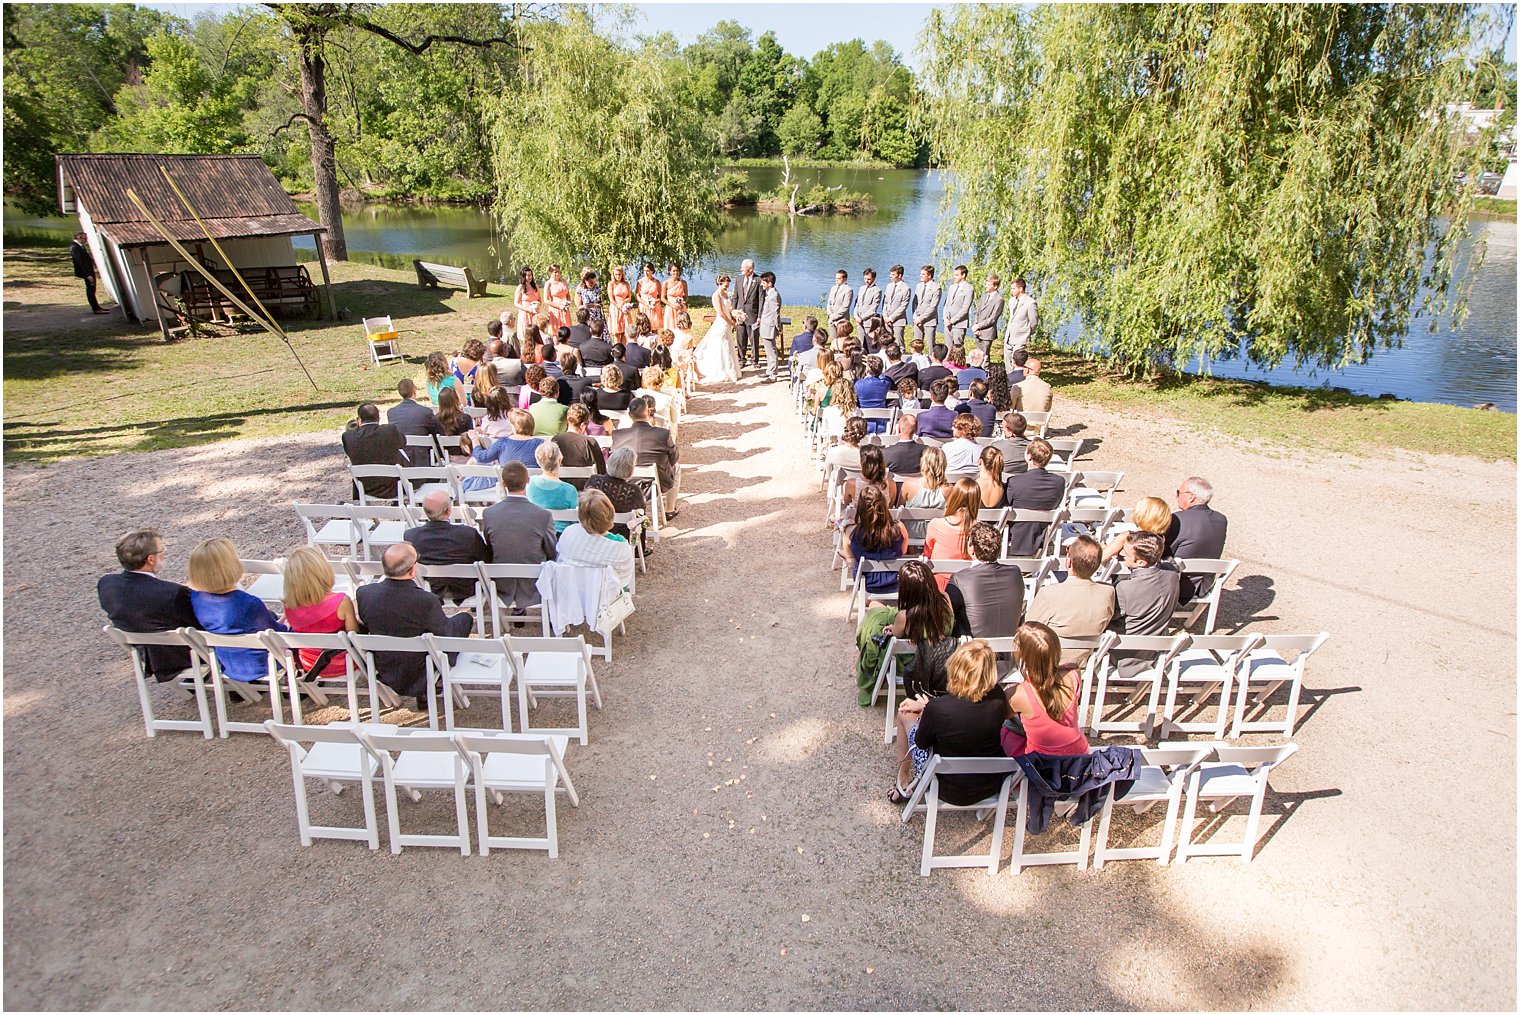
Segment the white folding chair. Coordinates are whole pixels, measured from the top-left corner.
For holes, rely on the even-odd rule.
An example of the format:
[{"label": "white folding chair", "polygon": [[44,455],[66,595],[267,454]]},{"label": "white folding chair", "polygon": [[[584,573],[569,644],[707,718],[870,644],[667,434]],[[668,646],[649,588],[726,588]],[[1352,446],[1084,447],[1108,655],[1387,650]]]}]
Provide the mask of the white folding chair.
[{"label": "white folding chair", "polygon": [[[1028,849],[1029,782],[1021,775],[1017,781],[1018,789],[1014,838],[1010,861],[1010,873],[1017,875],[1027,866],[1059,865],[1072,864],[1082,871],[1087,868],[1094,821],[1090,819],[1082,825],[1076,849],[1058,849],[1036,852]],[[1045,834],[1053,833],[1058,819],[1068,818],[1076,808],[1076,800],[1059,800],[1055,803],[1050,823]]]},{"label": "white folding chair", "polygon": [[[399,489],[401,467],[397,465],[350,465],[349,469],[358,505],[362,507],[376,505],[395,505],[399,503]],[[385,497],[378,497],[368,494],[361,480],[369,478],[382,478],[395,481],[397,485],[397,496]]]},{"label": "white folding chair", "polygon": [[1016,532],[1022,537],[1024,531],[1020,526],[1039,524],[1044,526],[1039,543],[1033,547],[1034,552],[1042,557],[1050,555],[1052,544],[1057,540],[1067,513],[1062,509],[1040,511],[1024,508],[1006,508],[1003,524],[1004,546],[1003,557],[1012,557],[1014,549],[1013,543]]},{"label": "white folding chair", "polygon": [[283,610],[283,571],[284,557],[271,560],[243,559],[239,561],[245,577],[253,576],[254,580],[243,589],[258,598],[273,612],[277,613]]},{"label": "white folding chair", "polygon": [[385,548],[403,541],[405,532],[417,524],[415,517],[407,507],[403,506],[359,506],[354,508],[352,517],[359,531],[361,555],[367,560],[378,554],[383,553]]},{"label": "white folding chair", "polygon": [[[1046,438],[1052,449],[1052,458],[1046,467],[1048,471],[1066,473],[1074,470],[1076,461],[1080,458],[1086,442],[1081,438]],[[1025,414],[1027,419],[1030,414]]]},{"label": "white folding chair", "polygon": [[[1230,736],[1236,738],[1247,732],[1279,732],[1285,737],[1291,737],[1295,726],[1305,667],[1308,659],[1328,638],[1327,631],[1312,635],[1264,635],[1260,643],[1245,659],[1238,673],[1236,702]],[[1268,700],[1285,684],[1290,687],[1284,720],[1246,719],[1248,708],[1258,709],[1256,716],[1264,716],[1269,709]],[[1295,654],[1290,663],[1284,653]]]},{"label": "white folding chair", "polygon": [[1053,576],[1059,567],[1059,560],[1054,557],[1034,558],[1035,563],[1032,569],[1025,569],[1021,564],[1021,570],[1024,575],[1025,590],[1023,607],[1026,612],[1042,588],[1053,581]]},{"label": "white folding chair", "polygon": [[[441,674],[445,714],[444,729],[456,729],[455,708],[456,699],[464,707],[469,707],[469,693],[499,697],[503,731],[511,732],[511,690],[516,672],[510,660],[510,648],[504,638],[453,638],[424,634],[423,639],[427,643],[435,672]],[[449,662],[449,655],[455,655],[455,661]]]},{"label": "white folding chair", "polygon": [[[500,470],[497,466],[474,463],[468,463],[461,465],[449,464],[447,468],[450,475],[460,503],[487,506],[494,504],[502,498],[503,491],[500,485]],[[486,488],[467,490],[465,484],[467,480],[484,478],[491,479],[491,485]]]},{"label": "white folding chair", "polygon": [[404,467],[400,469],[402,487],[403,503],[419,507],[425,494],[435,487],[443,487],[448,491],[451,498],[456,501],[460,500],[450,468],[444,464],[424,467]]},{"label": "white folding chair", "polygon": [[1212,577],[1212,584],[1207,594],[1193,599],[1188,603],[1179,605],[1173,615],[1173,622],[1185,629],[1191,627],[1201,616],[1205,617],[1204,634],[1212,633],[1216,623],[1223,587],[1240,564],[1239,560],[1205,559],[1183,559],[1175,562],[1182,574],[1194,577]]},{"label": "white folding chair", "polygon": [[642,509],[615,513],[613,519],[614,525],[620,524],[626,527],[630,534],[630,541],[634,549],[640,573],[647,573],[647,567],[643,542],[641,534],[647,525],[647,515]]},{"label": "white folding chair", "polygon": [[[563,602],[566,597],[546,593],[543,611],[549,631],[562,634],[567,628],[583,623],[602,639],[601,646],[589,645],[589,650],[610,662],[612,658],[614,632],[626,632],[626,619],[635,612],[632,591],[624,591],[609,565],[603,566],[572,565],[550,562],[546,565],[552,586],[565,581],[573,584],[570,596],[580,596],[585,585],[595,583],[598,587],[595,603],[595,616],[565,623],[557,619],[553,605],[556,600]],[[589,602],[578,600],[588,606]]]},{"label": "white folding chair", "polygon": [[[904,822],[916,811],[925,812],[925,827],[919,874],[927,877],[935,868],[986,867],[988,874],[995,874],[1001,861],[1002,843],[1011,788],[1016,781],[1021,781],[1017,760],[1005,757],[944,757],[934,753],[929,761],[899,819]],[[935,855],[934,850],[938,813],[942,811],[974,811],[980,819],[990,814],[994,819],[989,851],[983,854]],[[997,775],[1004,775],[997,794],[968,805],[951,804],[940,800],[940,777],[956,775]]]},{"label": "white folding chair", "polygon": [[431,588],[428,582],[435,579],[467,579],[475,584],[474,592],[460,600],[447,595],[441,597],[445,610],[457,610],[470,613],[474,618],[474,631],[483,634],[488,630],[486,616],[490,603],[490,598],[483,586],[489,583],[482,578],[476,563],[445,565],[417,565],[417,578],[424,587]]},{"label": "white folding chair", "polygon": [[[1167,695],[1161,715],[1161,737],[1169,736],[1174,732],[1207,734],[1215,739],[1222,739],[1231,718],[1231,708],[1239,670],[1249,652],[1261,643],[1261,634],[1230,636],[1201,635],[1191,637],[1187,648],[1174,658],[1167,674]],[[1212,701],[1217,710],[1213,720],[1177,721],[1177,696],[1185,690],[1191,695],[1186,706],[1196,714],[1208,708]]]},{"label": "white folding chair", "polygon": [[450,461],[450,456],[463,454],[462,439],[460,435],[435,435],[434,440],[438,456],[435,461],[440,466],[446,466]]},{"label": "white folding chair", "polygon": [[[1151,636],[1129,635],[1106,638],[1095,655],[1094,671],[1098,675],[1087,728],[1097,735],[1106,732],[1132,732],[1151,737],[1157,724],[1160,691],[1175,656],[1187,645],[1189,637],[1185,632],[1167,636]],[[1139,722],[1104,719],[1104,709],[1110,687],[1117,685],[1128,691],[1129,696],[1120,712],[1126,712],[1145,702],[1145,718]],[[1121,673],[1115,654],[1120,652],[1148,656],[1143,662],[1143,668],[1126,676]]]},{"label": "white folding chair", "polygon": [[[366,747],[355,734],[353,723],[337,722],[322,726],[287,725],[268,720],[262,726],[273,739],[287,750],[291,763],[300,845],[310,846],[316,838],[365,841],[371,850],[379,850],[379,836],[373,780],[381,766],[381,760]],[[346,784],[358,783],[362,795],[364,826],[316,825],[311,824],[306,783],[308,779],[320,780],[335,795],[340,795]],[[377,732],[395,731],[395,726],[372,727]]]},{"label": "white folding chair", "polygon": [[1020,410],[1026,421],[1026,434],[1043,438],[1047,437],[1050,419],[1053,412],[1027,411]]},{"label": "white folding chair", "polygon": [[1143,764],[1140,775],[1120,802],[1124,806],[1133,806],[1135,814],[1142,814],[1161,802],[1166,806],[1159,847],[1140,846],[1109,848],[1111,823],[1116,801],[1117,785],[1110,785],[1107,790],[1099,829],[1093,850],[1093,867],[1100,870],[1108,860],[1155,859],[1162,867],[1169,863],[1183,794],[1188,778],[1215,749],[1212,743],[1163,744],[1155,748],[1142,748]]},{"label": "white folding chair", "polygon": [[1102,544],[1106,543],[1108,530],[1113,522],[1116,513],[1112,508],[1099,507],[1067,507],[1060,531],[1050,548],[1052,554],[1063,552],[1068,542],[1080,536],[1087,536]]},{"label": "white folding chair", "polygon": [[[558,856],[556,796],[563,792],[573,807],[578,807],[579,800],[564,759],[568,739],[563,736],[546,736],[462,730],[456,733],[456,740],[470,762],[475,791],[478,844],[480,855],[487,856],[492,848],[513,849],[544,849],[552,860]],[[487,794],[499,805],[507,792],[541,792],[544,798],[546,833],[544,837],[492,836],[489,831]]]},{"label": "white folding chair", "polygon": [[[1203,763],[1188,779],[1181,834],[1177,846],[1177,863],[1184,863],[1190,856],[1209,855],[1236,855],[1246,864],[1251,861],[1259,834],[1260,817],[1271,770],[1282,763],[1298,749],[1298,743],[1290,742],[1277,747],[1248,748],[1219,745],[1215,747],[1216,761]],[[1208,801],[1210,812],[1218,814],[1235,799],[1249,797],[1250,803],[1244,839],[1240,843],[1195,842],[1195,820],[1197,805],[1200,800]]]},{"label": "white folding chair", "polygon": [[[294,725],[304,724],[301,695],[309,695],[318,706],[328,705],[327,693],[342,690],[347,700],[350,721],[360,721],[356,677],[362,666],[345,632],[322,634],[271,631],[262,632],[265,643],[282,666],[285,677],[286,692],[290,698]],[[333,658],[343,658],[346,665],[345,676],[341,678],[326,678],[318,676],[308,680],[300,678],[305,668],[301,665],[300,650],[321,654],[328,652],[339,653]]]},{"label": "white folding chair", "polygon": [[1108,509],[1112,507],[1112,498],[1123,479],[1124,475],[1123,471],[1090,471],[1085,469],[1076,474],[1076,484],[1068,488],[1066,504],[1072,508],[1097,508]]},{"label": "white folding chair", "polygon": [[[214,738],[207,697],[206,672],[200,656],[183,630],[146,633],[126,632],[107,624],[104,633],[129,653],[147,736],[153,739],[158,731],[199,731],[206,740]],[[166,646],[183,647],[190,651],[190,666],[168,681],[162,681],[185,692],[197,702],[199,720],[169,720],[156,718],[149,689],[160,681],[149,678],[142,653],[147,646]]]},{"label": "white folding chair", "polygon": [[[592,665],[592,650],[583,637],[565,638],[521,637],[506,635],[505,639],[518,688],[520,731],[526,733],[576,735],[583,746],[588,743],[587,705],[588,695],[599,711],[603,706]],[[577,724],[573,727],[533,727],[530,720],[531,708],[539,697],[573,697],[576,706]]]},{"label": "white folding chair", "polygon": [[871,701],[873,707],[884,690],[887,696],[887,704],[884,731],[884,743],[892,744],[897,732],[897,699],[899,691],[904,685],[899,669],[898,658],[916,656],[916,647],[912,641],[893,637],[887,644],[879,666]]},{"label": "white folding chair", "polygon": [[389,315],[372,318],[363,318],[367,341],[373,364],[377,366],[385,361],[404,358],[399,348],[398,334]]},{"label": "white folding chair", "polygon": [[346,547],[351,555],[356,556],[360,553],[359,532],[352,519],[352,507],[347,505],[294,504],[294,509],[302,521],[306,531],[308,545],[321,550],[328,546]]},{"label": "white folding chair", "polygon": [[[421,638],[408,638],[374,635],[348,634],[347,638],[358,658],[368,687],[372,723],[380,724],[381,708],[397,708],[401,706],[401,699],[398,693],[379,679],[374,652],[400,652],[421,654],[428,669],[426,675],[429,728],[438,729],[436,703],[433,685],[436,675],[432,670],[426,642]],[[357,719],[357,690],[350,703]],[[350,673],[353,680],[355,669],[351,664]]]},{"label": "white folding chair", "polygon": [[[488,415],[488,409],[483,406],[466,406],[465,410],[473,421],[477,422]],[[522,385],[515,386],[519,392]],[[516,401],[514,397],[512,405],[516,406]]]},{"label": "white folding chair", "polygon": [[[508,628],[514,624],[538,624],[542,635],[547,637],[549,633],[547,613],[541,604],[523,607],[524,614],[511,614],[509,603],[505,601],[496,585],[496,579],[515,579],[536,582],[541,570],[541,564],[478,564],[479,569],[487,591],[491,623],[489,629],[490,636],[499,636],[508,632]],[[483,629],[480,633],[485,636],[488,632]]]},{"label": "white folding chair", "polygon": [[[222,738],[227,738],[230,732],[265,733],[262,722],[229,721],[227,717],[227,694],[229,689],[244,701],[257,702],[262,700],[261,690],[269,695],[273,719],[279,723],[285,722],[281,702],[281,676],[279,664],[269,652],[261,632],[235,635],[222,635],[186,627],[183,632],[204,666],[209,669],[216,708],[218,728]],[[263,654],[266,661],[265,677],[252,681],[236,681],[224,676],[216,648],[254,650]]]},{"label": "white folding chair", "polygon": [[377,561],[358,559],[346,559],[335,563],[341,566],[350,583],[355,590],[364,585],[371,584],[385,579],[384,569],[382,561]]},{"label": "white folding chair", "polygon": [[407,460],[413,462],[426,462],[430,466],[435,463],[438,452],[436,443],[432,435],[405,435],[406,451]]},{"label": "white folding chair", "polygon": [[897,573],[908,560],[901,559],[882,561],[863,559],[858,561],[859,568],[853,579],[846,619],[847,623],[854,623],[857,612],[863,621],[867,600],[875,600],[885,604],[898,602],[898,594],[896,590],[889,592],[870,592],[865,588],[866,578],[869,574],[888,573]]},{"label": "white folding chair", "polygon": [[[469,760],[450,733],[421,730],[394,729],[390,732],[378,732],[374,727],[358,726],[353,730],[356,736],[380,761],[386,797],[389,837],[392,854],[399,854],[403,846],[457,846],[463,856],[470,856],[470,839],[466,800],[466,787],[469,776]],[[399,827],[398,788],[404,789],[413,801],[420,800],[422,790],[433,789],[453,790],[457,824],[457,834],[402,834]]]}]

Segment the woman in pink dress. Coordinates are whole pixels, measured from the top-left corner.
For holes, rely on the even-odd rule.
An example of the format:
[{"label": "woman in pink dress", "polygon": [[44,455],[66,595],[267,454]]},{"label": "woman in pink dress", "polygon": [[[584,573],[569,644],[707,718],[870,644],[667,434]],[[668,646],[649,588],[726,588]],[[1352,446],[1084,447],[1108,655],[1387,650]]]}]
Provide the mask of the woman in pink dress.
[{"label": "woman in pink dress", "polygon": [[609,332],[613,340],[627,333],[635,308],[632,288],[626,279],[626,272],[623,266],[619,265],[613,268],[612,280],[609,286]]},{"label": "woman in pink dress", "polygon": [[[923,556],[929,560],[971,560],[970,543],[970,530],[977,520],[981,493],[975,480],[963,477],[945,493],[946,503],[944,516],[930,521],[926,527]],[[936,580],[941,592],[946,589],[951,573],[936,573]]]},{"label": "woman in pink dress", "polygon": [[[662,300],[662,309],[665,320],[673,321],[676,311],[687,309],[688,285],[682,276],[682,269],[679,264],[673,263],[669,265],[669,276],[663,287]],[[662,324],[653,326],[656,332],[667,325]]]},{"label": "woman in pink dress", "polygon": [[563,278],[559,264],[552,264],[549,268],[549,279],[544,286],[544,296],[550,318],[551,328],[569,327],[572,319],[570,295],[571,291],[567,281]]},{"label": "woman in pink dress", "polygon": [[525,266],[520,269],[519,282],[514,294],[514,306],[516,310],[516,328],[519,347],[523,346],[526,330],[540,310],[541,294],[531,268]]},{"label": "woman in pink dress", "polygon": [[648,320],[651,328],[656,331],[663,327],[663,286],[656,277],[654,264],[646,262],[642,267],[643,274],[637,287],[638,308]]},{"label": "woman in pink dress", "polygon": [[1078,702],[1081,694],[1080,673],[1075,666],[1060,665],[1062,651],[1058,635],[1045,624],[1030,622],[1021,625],[1015,633],[1016,666],[1023,680],[1009,689],[1009,709],[1013,716],[999,735],[1005,752],[1010,758],[1032,753],[1062,755],[1086,754],[1090,746],[1077,725]]},{"label": "woman in pink dress", "polygon": [[[316,548],[305,546],[291,552],[283,566],[284,598],[284,618],[291,631],[299,633],[327,634],[360,629],[354,603],[346,594],[334,591],[335,574],[326,557]],[[347,654],[341,652],[334,655],[323,669],[307,679],[343,679],[347,673]],[[314,649],[300,649],[299,664],[305,672],[317,664],[324,652]]]}]

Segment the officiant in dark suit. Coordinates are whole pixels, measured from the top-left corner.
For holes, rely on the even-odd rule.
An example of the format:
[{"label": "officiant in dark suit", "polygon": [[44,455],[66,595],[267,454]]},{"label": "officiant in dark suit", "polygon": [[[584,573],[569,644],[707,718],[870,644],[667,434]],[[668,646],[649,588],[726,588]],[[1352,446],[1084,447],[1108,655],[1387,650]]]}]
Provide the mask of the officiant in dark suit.
[{"label": "officiant in dark suit", "polygon": [[760,364],[761,345],[758,321],[762,296],[760,281],[752,259],[744,259],[740,273],[734,281],[734,309],[745,315],[736,325],[738,361],[741,368],[748,363],[758,368]]}]

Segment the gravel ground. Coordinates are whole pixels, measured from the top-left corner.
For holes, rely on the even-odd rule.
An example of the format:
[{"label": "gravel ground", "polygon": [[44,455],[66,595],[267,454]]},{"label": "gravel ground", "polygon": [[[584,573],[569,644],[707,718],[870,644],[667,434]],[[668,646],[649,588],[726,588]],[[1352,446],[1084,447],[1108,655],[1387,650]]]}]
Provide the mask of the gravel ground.
[{"label": "gravel ground", "polygon": [[[280,554],[302,538],[288,502],[341,497],[344,462],[332,435],[112,457],[5,471],[5,1005],[10,1008],[976,1008],[980,1009],[1515,1008],[1515,466],[1415,456],[1323,457],[1252,448],[1166,423],[1059,404],[1058,420],[1101,442],[1091,464],[1127,470],[1123,504],[1195,472],[1212,478],[1240,568],[1220,628],[1333,634],[1310,668],[1300,752],[1275,776],[1256,862],[1208,859],[1169,869],[1135,861],[1106,868],[917,874],[922,823],[901,826],[885,800],[892,765],[880,740],[881,713],[854,706],[853,647],[828,562],[821,501],[783,386],[747,382],[701,397],[682,432],[688,496],[674,533],[656,551],[615,663],[598,665],[607,707],[592,717],[592,744],[569,753],[583,805],[560,810],[561,857],[500,851],[485,859],[414,847],[397,856],[338,841],[298,847],[287,757],[262,737],[144,736],[126,662],[101,634],[93,587],[121,530],[147,522],[164,529],[174,578],[197,539],[228,533],[247,557]],[[446,794],[406,808],[410,828],[448,827]],[[317,798],[314,815],[355,816],[356,799]],[[971,824],[946,820],[941,843],[970,839]]]}]

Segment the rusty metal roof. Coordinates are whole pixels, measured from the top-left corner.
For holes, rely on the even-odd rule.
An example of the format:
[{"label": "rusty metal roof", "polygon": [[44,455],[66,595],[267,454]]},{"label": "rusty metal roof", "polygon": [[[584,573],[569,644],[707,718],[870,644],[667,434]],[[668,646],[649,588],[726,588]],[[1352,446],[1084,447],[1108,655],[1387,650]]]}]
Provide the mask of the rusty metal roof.
[{"label": "rusty metal roof", "polygon": [[[322,226],[303,216],[258,155],[65,154],[57,156],[60,206],[66,181],[94,223],[121,246],[141,246],[164,242],[158,232],[126,195],[131,188],[174,239],[185,241],[208,238],[226,239],[322,232]],[[198,225],[163,177],[160,167],[165,167],[205,225]]]}]

